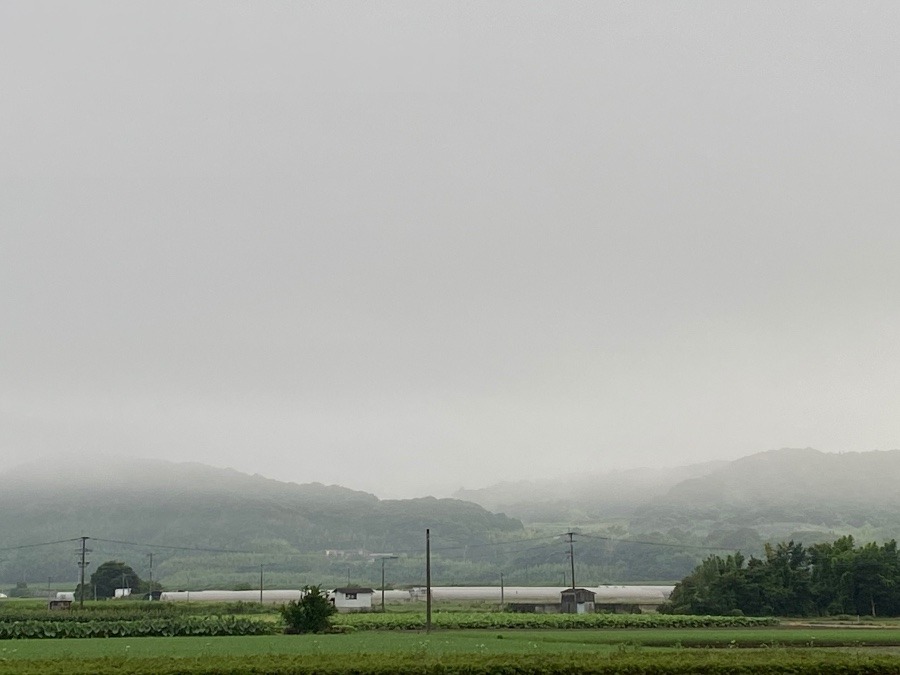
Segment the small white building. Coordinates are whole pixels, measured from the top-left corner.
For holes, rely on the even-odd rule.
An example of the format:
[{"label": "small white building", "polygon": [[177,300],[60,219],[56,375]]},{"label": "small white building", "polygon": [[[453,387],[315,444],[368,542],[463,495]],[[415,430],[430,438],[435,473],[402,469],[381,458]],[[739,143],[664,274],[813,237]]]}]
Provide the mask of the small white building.
[{"label": "small white building", "polygon": [[330,593],[330,598],[336,609],[340,612],[362,612],[371,611],[374,592],[373,588],[357,587],[344,587],[335,589]]}]

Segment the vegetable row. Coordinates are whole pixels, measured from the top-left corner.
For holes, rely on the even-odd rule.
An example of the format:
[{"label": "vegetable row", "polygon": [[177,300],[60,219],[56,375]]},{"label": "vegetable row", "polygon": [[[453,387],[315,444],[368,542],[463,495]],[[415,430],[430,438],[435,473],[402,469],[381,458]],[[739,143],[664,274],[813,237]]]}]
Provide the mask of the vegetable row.
[{"label": "vegetable row", "polygon": [[[568,629],[665,628],[729,628],[770,626],[778,624],[777,619],[770,617],[728,617],[646,614],[539,614],[517,613],[435,613],[432,618],[432,625],[439,628],[459,629]],[[349,626],[359,630],[419,630],[425,628],[425,617],[420,614],[398,613],[340,614],[332,619],[336,626]]]},{"label": "vegetable row", "polygon": [[234,617],[159,617],[136,620],[50,621],[46,620],[0,621],[0,639],[79,638],[173,636],[237,636],[273,634],[280,631],[280,627],[274,623]]}]

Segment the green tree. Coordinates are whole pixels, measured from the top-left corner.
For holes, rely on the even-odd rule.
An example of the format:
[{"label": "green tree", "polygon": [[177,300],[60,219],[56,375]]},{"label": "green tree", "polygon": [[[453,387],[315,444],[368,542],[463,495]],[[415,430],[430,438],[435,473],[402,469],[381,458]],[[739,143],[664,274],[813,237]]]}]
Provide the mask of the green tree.
[{"label": "green tree", "polygon": [[771,605],[773,614],[780,616],[805,616],[813,612],[815,605],[810,588],[811,584],[810,556],[802,544],[792,541],[775,545],[766,544],[766,574],[763,582],[765,586],[763,593]]},{"label": "green tree", "polygon": [[811,587],[818,613],[823,615],[844,614],[857,614],[857,609],[854,600],[854,578],[852,573],[853,561],[856,555],[853,536],[846,535],[833,542],[818,543],[809,549],[812,572],[811,579]]},{"label": "green tree", "polygon": [[15,587],[11,589],[7,593],[9,597],[15,597],[22,598],[31,596],[31,592],[28,588],[27,583],[23,581],[17,583]]},{"label": "green tree", "polygon": [[286,625],[286,632],[293,633],[322,633],[330,627],[330,617],[337,611],[319,586],[304,586],[303,595],[299,601],[292,601],[281,607],[280,612]]},{"label": "green tree", "polygon": [[857,614],[863,614],[895,616],[900,612],[900,590],[897,585],[900,578],[900,565],[896,542],[892,540],[880,546],[874,543],[870,543],[856,550],[852,568],[853,594]]},{"label": "green tree", "polygon": [[[96,598],[111,598],[115,596],[115,590],[121,588],[141,589],[145,584],[133,569],[122,561],[108,561],[101,564],[90,577],[90,584],[96,591]],[[85,598],[92,596],[90,587],[85,590]],[[80,593],[80,587],[75,593]]]},{"label": "green tree", "polygon": [[749,615],[804,616],[814,614],[870,614],[874,616],[900,616],[900,551],[894,539],[879,545],[874,542],[855,548],[853,537],[845,536],[833,542],[816,544],[808,549],[793,541],[765,547],[765,560],[751,558],[745,567],[739,555],[722,558],[712,555],[677,585],[669,602],[661,609],[672,613],[717,614],[739,610]]},{"label": "green tree", "polygon": [[676,585],[669,602],[661,609],[673,613],[724,615],[739,609],[743,610],[741,601],[748,593],[743,555],[737,553],[723,558],[716,555],[710,556],[695,568],[694,572]]}]

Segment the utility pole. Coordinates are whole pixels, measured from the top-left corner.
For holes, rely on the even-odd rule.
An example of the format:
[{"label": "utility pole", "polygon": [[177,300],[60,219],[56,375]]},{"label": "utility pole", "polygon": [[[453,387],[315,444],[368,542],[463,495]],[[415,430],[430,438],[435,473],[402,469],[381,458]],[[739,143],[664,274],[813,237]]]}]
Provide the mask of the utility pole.
[{"label": "utility pole", "polygon": [[431,633],[431,628],[432,599],[431,586],[431,558],[430,535],[430,528],[426,530],[426,594],[426,633]]},{"label": "utility pole", "polygon": [[81,538],[81,549],[80,560],[78,564],[80,568],[80,590],[79,607],[83,609],[85,586],[84,587],[85,567],[91,563],[85,561],[86,553],[90,551],[86,547],[86,542],[89,537],[83,536]]},{"label": "utility pole", "polygon": [[261,605],[263,602],[263,591],[264,585],[263,574],[263,570],[264,564],[260,564],[260,591],[259,600]]},{"label": "utility pole", "polygon": [[149,557],[149,600],[152,601],[153,599],[153,589],[152,570],[152,566],[153,556],[152,552],[147,554]]},{"label": "utility pole", "polygon": [[503,572],[500,572],[500,609],[502,610],[505,603],[504,600],[504,577]]},{"label": "utility pole", "polygon": [[571,571],[572,589],[575,590],[575,572],[574,551],[574,547],[573,542],[574,532],[570,531],[571,532],[566,533],[569,538],[569,554],[571,566]]},{"label": "utility pole", "polygon": [[390,555],[385,555],[381,557],[381,610],[384,614],[385,610],[385,560],[390,559],[397,559],[398,556]]}]

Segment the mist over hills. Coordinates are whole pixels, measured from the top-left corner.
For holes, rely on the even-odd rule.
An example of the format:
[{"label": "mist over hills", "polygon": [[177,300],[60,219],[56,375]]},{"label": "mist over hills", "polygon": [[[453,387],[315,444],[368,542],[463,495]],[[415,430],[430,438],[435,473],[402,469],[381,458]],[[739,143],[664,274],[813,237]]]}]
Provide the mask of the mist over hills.
[{"label": "mist over hills", "polygon": [[683,481],[671,487],[666,493],[635,510],[631,522],[636,527],[730,526],[753,527],[765,537],[788,536],[793,533],[835,532],[842,533],[860,530],[862,535],[883,539],[899,537],[900,493],[896,488],[900,478],[900,450],[839,453],[824,453],[808,448],[804,449],[784,449],[756,454],[733,461],[707,475]]},{"label": "mist over hills", "polygon": [[651,499],[664,495],[669,489],[683,481],[708,474],[728,464],[724,461],[714,461],[683,466],[664,468],[639,468],[592,474],[580,473],[533,481],[504,482],[478,489],[459,489],[452,496],[477,503],[492,511],[505,513],[529,522],[577,522],[626,516]]},{"label": "mist over hills", "polygon": [[[210,556],[218,551],[220,567],[255,567],[259,558],[235,556],[228,552],[258,552],[264,561],[283,560],[284,570],[316,567],[327,550],[346,552],[422,551],[426,527],[434,529],[439,546],[461,548],[481,544],[524,530],[521,521],[490,512],[475,503],[429,497],[405,500],[382,500],[369,493],[315,483],[300,485],[198,464],[180,464],[151,460],[105,460],[98,462],[48,466],[26,465],[0,474],[0,540],[5,548],[91,536],[92,548],[111,557],[144,556],[146,550],[156,550],[160,577],[181,558],[180,569],[201,564],[209,570]],[[47,572],[40,577],[71,575],[75,545],[69,542],[66,554],[29,548],[0,552],[0,579],[18,577],[34,566]],[[183,558],[195,558],[186,566]],[[317,560],[302,560],[306,554]]]},{"label": "mist over hills", "polygon": [[899,537],[898,517],[900,513],[900,450],[837,453],[824,453],[810,448],[800,449],[787,448],[753,454],[730,462],[716,462],[664,469],[637,469],[592,476],[535,482],[503,483],[478,490],[460,490],[454,495],[519,518],[526,522],[567,522],[578,524],[617,521],[631,533],[664,532],[672,531],[705,535],[742,530],[756,532],[762,540],[796,535],[825,539],[832,534],[855,533],[880,538]]},{"label": "mist over hills", "polygon": [[786,449],[759,453],[727,463],[707,475],[679,482],[667,492],[666,501],[670,504],[680,503],[691,508],[708,508],[719,505],[724,498],[734,505],[751,506],[762,501],[787,505],[807,503],[818,496],[827,495],[830,502],[849,505],[866,504],[900,504],[900,493],[895,489],[900,478],[900,450],[838,453],[825,453],[812,449]]},{"label": "mist over hills", "polygon": [[296,484],[195,463],[173,463],[157,460],[106,460],[99,465],[54,466],[52,472],[33,463],[1,474],[0,508],[10,517],[0,520],[0,535],[7,541],[18,540],[25,529],[36,539],[86,533],[99,537],[120,538],[125,534],[151,544],[165,536],[166,543],[192,545],[200,536],[209,543],[229,548],[251,548],[266,544],[288,545],[302,551],[329,548],[362,548],[380,550],[418,545],[426,527],[440,528],[446,544],[470,544],[484,540],[499,532],[522,531],[521,521],[493,513],[469,501],[428,497],[404,500],[381,500],[375,495],[338,486],[316,483]]},{"label": "mist over hills", "polygon": [[0,473],[0,581],[22,578],[75,578],[76,538],[88,535],[95,559],[142,560],[153,551],[156,578],[171,588],[229,586],[257,578],[263,564],[274,582],[292,588],[307,583],[375,583],[380,569],[369,553],[397,554],[391,564],[397,580],[414,585],[422,582],[425,528],[430,528],[436,557],[435,572],[444,584],[494,583],[502,570],[510,583],[560,583],[568,552],[559,534],[571,529],[582,533],[578,546],[579,579],[591,584],[648,581],[677,581],[714,550],[762,555],[763,543],[792,540],[809,544],[852,533],[861,543],[900,537],[900,451],[829,454],[806,448],[762,452],[729,462],[715,462],[663,469],[638,469],[593,476],[582,474],[537,482],[503,483],[475,490],[459,490],[452,499],[382,500],[372,494],[334,485],[291,483],[193,463],[178,464],[154,460],[98,460],[23,466]]}]

